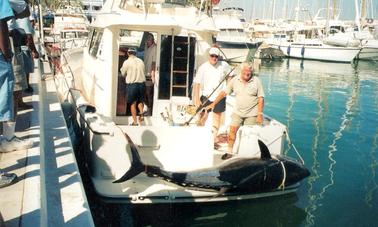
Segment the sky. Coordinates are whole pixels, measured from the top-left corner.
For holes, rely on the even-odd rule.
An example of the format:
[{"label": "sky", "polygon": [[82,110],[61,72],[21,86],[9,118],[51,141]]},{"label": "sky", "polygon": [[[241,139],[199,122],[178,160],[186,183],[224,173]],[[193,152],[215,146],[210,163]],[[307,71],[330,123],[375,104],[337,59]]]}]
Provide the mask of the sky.
[{"label": "sky", "polygon": [[[273,0],[220,0],[219,8],[230,7],[239,7],[244,9],[246,19],[257,18],[261,18],[272,19],[272,8]],[[298,1],[300,2],[300,8],[307,8],[313,18],[319,8],[325,8],[327,4],[327,0],[281,0],[276,0],[276,9],[275,18],[283,18],[283,15],[288,15],[289,18],[295,18],[295,8]],[[340,19],[347,20],[354,20],[355,16],[355,0],[337,0],[337,8],[341,8]],[[371,9],[373,9],[373,15],[374,19],[378,19],[378,0],[366,0],[367,4],[374,7],[368,7],[367,12],[367,17],[371,19]],[[285,2],[287,3],[287,7],[283,7],[285,6]],[[333,0],[330,0],[332,5]],[[287,8],[287,14],[285,10]]]}]

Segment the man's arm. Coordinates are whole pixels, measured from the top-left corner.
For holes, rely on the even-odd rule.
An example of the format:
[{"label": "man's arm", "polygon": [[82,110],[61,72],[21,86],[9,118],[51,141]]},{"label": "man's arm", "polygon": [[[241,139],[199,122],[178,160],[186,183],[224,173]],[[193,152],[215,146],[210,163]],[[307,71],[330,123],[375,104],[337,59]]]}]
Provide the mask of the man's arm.
[{"label": "man's arm", "polygon": [[11,61],[12,57],[11,53],[9,37],[9,33],[7,24],[5,20],[0,20],[0,50],[4,57],[6,61]]},{"label": "man's arm", "polygon": [[210,110],[213,109],[214,109],[215,105],[219,102],[225,97],[227,96],[227,93],[225,91],[221,91],[213,102],[209,105],[208,105],[206,109]]},{"label": "man's arm", "polygon": [[264,101],[264,97],[258,97],[257,112],[257,117],[256,121],[258,124],[262,124],[263,122],[263,115]]},{"label": "man's arm", "polygon": [[194,98],[193,96],[194,104],[197,108],[198,107],[201,105],[200,97],[199,93],[200,95],[200,84],[198,83],[194,83],[193,88],[193,94]]},{"label": "man's arm", "polygon": [[39,54],[37,50],[36,49],[33,38],[34,37],[30,34],[26,34],[26,39],[27,45],[31,51],[33,58],[39,58]]},{"label": "man's arm", "polygon": [[151,67],[151,72],[150,72],[152,83],[155,84],[155,74],[156,66],[156,62],[152,62]]}]

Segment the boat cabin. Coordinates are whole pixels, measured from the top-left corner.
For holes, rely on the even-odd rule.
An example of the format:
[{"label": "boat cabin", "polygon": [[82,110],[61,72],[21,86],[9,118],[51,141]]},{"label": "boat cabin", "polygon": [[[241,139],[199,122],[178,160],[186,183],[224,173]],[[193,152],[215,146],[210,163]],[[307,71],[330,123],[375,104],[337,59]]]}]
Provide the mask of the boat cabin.
[{"label": "boat cabin", "polygon": [[181,7],[158,9],[151,6],[148,13],[144,14],[142,10],[131,4],[127,4],[127,1],[121,1],[121,6],[118,14],[107,17],[107,15],[99,15],[100,20],[93,21],[88,40],[88,46],[84,53],[84,68],[83,75],[84,94],[95,106],[101,103],[102,114],[111,118],[118,124],[129,124],[131,119],[126,97],[125,78],[121,76],[120,69],[123,63],[127,58],[127,49],[133,47],[137,49],[137,57],[144,60],[146,47],[146,35],[153,35],[156,46],[156,67],[152,114],[146,121],[146,125],[151,125],[162,119],[161,113],[166,114],[168,105],[175,101],[188,105],[191,98],[192,88],[192,82],[198,67],[208,59],[207,52],[213,43],[212,37],[217,31],[211,19],[205,15],[198,15],[195,8]]}]

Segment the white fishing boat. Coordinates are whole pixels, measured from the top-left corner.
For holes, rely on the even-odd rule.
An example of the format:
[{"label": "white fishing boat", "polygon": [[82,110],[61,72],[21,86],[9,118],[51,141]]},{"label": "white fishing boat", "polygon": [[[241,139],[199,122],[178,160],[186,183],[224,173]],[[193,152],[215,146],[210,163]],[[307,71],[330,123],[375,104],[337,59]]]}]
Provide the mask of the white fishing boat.
[{"label": "white fishing boat", "polygon": [[62,51],[72,48],[81,47],[84,45],[88,36],[88,30],[87,30],[89,23],[83,11],[80,7],[76,6],[66,5],[62,5],[62,8],[57,9],[53,16],[53,25],[51,31],[48,35],[44,37],[44,43],[56,44],[60,49]]},{"label": "white fishing boat", "polygon": [[220,30],[216,37],[216,42],[221,48],[224,53],[225,59],[235,62],[242,62],[247,60],[249,53],[251,57],[252,56],[261,42],[251,40],[246,30],[246,28],[243,24],[244,19],[242,17],[243,9],[232,7],[231,7],[220,10],[218,9],[213,11],[213,16],[215,23],[216,27]]},{"label": "white fishing boat", "polygon": [[[211,128],[206,126],[200,127],[196,124],[195,110],[191,104],[191,85],[195,73],[200,65],[208,59],[208,50],[212,44],[212,38],[217,31],[212,18],[192,7],[186,6],[184,1],[165,3],[157,0],[143,1],[108,0],[104,6],[102,12],[92,24],[89,45],[80,52],[71,49],[62,54],[63,73],[55,78],[63,101],[70,101],[74,106],[70,125],[77,125],[78,132],[85,140],[85,147],[80,155],[84,155],[92,183],[97,194],[106,201],[132,203],[168,203],[225,201],[247,199],[292,193],[298,188],[300,180],[310,174],[303,164],[283,156],[284,143],[287,136],[286,127],[278,121],[265,117],[263,126],[243,127],[238,131],[235,145],[233,149],[235,155],[231,159],[221,160],[225,146],[215,149]],[[157,69],[152,116],[146,116],[142,124],[138,126],[130,126],[132,119],[125,98],[124,78],[119,76],[119,68],[123,61],[123,50],[132,47],[137,48],[137,56],[144,57],[144,42],[147,33],[154,35],[157,46]],[[229,118],[234,100],[229,97],[225,119]],[[131,41],[124,36],[143,37]],[[254,179],[258,180],[254,184],[249,182]]]},{"label": "white fishing boat", "polygon": [[282,50],[284,54],[288,57],[293,58],[305,59],[325,61],[338,62],[350,63],[357,55],[360,51],[362,47],[345,47],[335,46],[324,44],[321,40],[317,39],[306,39],[303,35],[299,35],[294,41],[288,41],[285,34],[277,34],[274,38],[269,44],[274,47]]}]

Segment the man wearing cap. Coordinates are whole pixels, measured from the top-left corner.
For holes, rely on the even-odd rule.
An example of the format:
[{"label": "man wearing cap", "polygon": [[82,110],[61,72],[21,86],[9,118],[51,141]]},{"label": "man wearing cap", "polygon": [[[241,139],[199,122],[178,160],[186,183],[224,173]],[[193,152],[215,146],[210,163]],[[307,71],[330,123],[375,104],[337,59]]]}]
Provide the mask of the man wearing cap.
[{"label": "man wearing cap", "polygon": [[[193,82],[194,84],[194,103],[197,108],[203,103],[206,106],[212,103],[217,96],[218,96],[219,92],[223,90],[225,86],[224,77],[229,73],[231,69],[230,65],[223,61],[219,61],[220,51],[218,47],[211,47],[209,50],[209,60],[200,66],[196,75]],[[220,121],[222,113],[225,111],[226,103],[226,98],[224,97],[221,101],[216,104],[213,109],[213,123],[212,130],[214,137],[214,141],[216,145],[217,139],[218,130],[220,126]],[[200,117],[199,125],[204,125],[207,119],[207,112],[201,112]],[[213,94],[212,92],[217,88],[217,89]]]},{"label": "man wearing cap", "polygon": [[145,84],[146,79],[145,74],[145,66],[142,60],[136,57],[136,52],[137,52],[136,48],[130,47],[127,52],[128,56],[128,60],[125,60],[120,70],[121,71],[121,75],[125,77],[127,96],[127,102],[131,104],[130,109],[132,115],[133,121],[131,125],[135,126],[138,125],[137,120],[137,106],[140,114],[139,121],[140,124],[144,120],[142,115],[144,104],[143,105],[144,100]]}]

